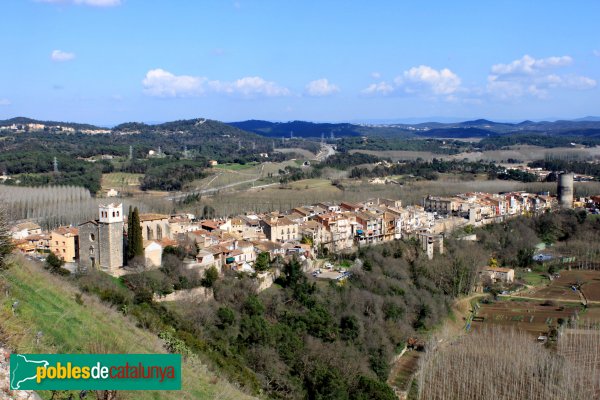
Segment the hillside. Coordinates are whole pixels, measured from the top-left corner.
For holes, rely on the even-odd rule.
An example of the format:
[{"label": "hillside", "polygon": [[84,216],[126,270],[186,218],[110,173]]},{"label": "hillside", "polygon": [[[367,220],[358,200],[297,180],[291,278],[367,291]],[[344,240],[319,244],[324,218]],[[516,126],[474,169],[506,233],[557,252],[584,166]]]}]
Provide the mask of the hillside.
[{"label": "hillside", "polygon": [[10,119],[4,120],[0,120],[0,127],[4,127],[9,126],[14,124],[18,125],[31,124],[40,124],[51,127],[60,126],[73,128],[77,130],[81,130],[84,129],[89,130],[104,129],[104,128],[89,124],[76,123],[70,122],[48,121],[37,120],[25,117],[15,117]]},{"label": "hillside", "polygon": [[[14,266],[0,275],[0,342],[21,353],[74,353],[97,352],[134,353],[164,353],[165,351],[159,339],[150,333],[136,327],[134,323],[120,312],[101,303],[94,297],[82,295],[82,302],[76,301],[77,290],[61,279],[51,275],[39,267],[23,259],[18,259]],[[172,392],[123,392],[126,399],[242,399],[250,398],[210,372],[199,361],[189,359],[183,363],[182,391]],[[19,302],[16,315],[11,312],[11,304],[15,301]],[[42,332],[40,343],[36,344],[36,332]],[[49,398],[51,393],[41,393],[44,398]]]}]

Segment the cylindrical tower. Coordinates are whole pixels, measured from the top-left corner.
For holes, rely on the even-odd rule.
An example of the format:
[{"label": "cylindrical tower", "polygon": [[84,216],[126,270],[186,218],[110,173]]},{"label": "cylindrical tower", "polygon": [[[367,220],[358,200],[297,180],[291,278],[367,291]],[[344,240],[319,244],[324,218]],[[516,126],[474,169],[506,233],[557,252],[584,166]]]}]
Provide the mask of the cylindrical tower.
[{"label": "cylindrical tower", "polygon": [[573,208],[574,184],[574,173],[563,173],[558,176],[557,196],[560,208],[569,209]]}]

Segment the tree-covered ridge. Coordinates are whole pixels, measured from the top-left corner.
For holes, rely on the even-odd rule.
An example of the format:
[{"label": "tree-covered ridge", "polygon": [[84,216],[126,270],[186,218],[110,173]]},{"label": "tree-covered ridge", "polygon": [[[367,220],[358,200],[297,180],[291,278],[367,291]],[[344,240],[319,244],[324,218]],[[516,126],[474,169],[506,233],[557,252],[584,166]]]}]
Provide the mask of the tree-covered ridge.
[{"label": "tree-covered ridge", "polygon": [[82,123],[65,122],[53,121],[47,121],[37,120],[25,117],[16,117],[10,119],[4,120],[0,120],[0,127],[5,127],[10,126],[14,124],[20,125],[29,124],[42,124],[49,127],[57,126],[73,128],[77,130],[89,130],[106,129],[95,125]]},{"label": "tree-covered ridge", "polygon": [[456,154],[470,150],[474,147],[471,143],[452,140],[426,139],[382,137],[370,137],[366,138],[344,138],[337,142],[338,150],[360,150],[387,151],[419,151],[430,152],[438,154]]},{"label": "tree-covered ridge", "polygon": [[533,182],[537,181],[537,176],[533,174],[518,170],[508,170],[491,162],[455,160],[443,160],[434,158],[432,161],[426,161],[418,160],[399,163],[379,164],[372,168],[364,167],[354,167],[350,172],[350,178],[363,178],[384,177],[396,175],[411,175],[424,178],[428,180],[436,180],[439,173],[450,173],[468,175],[487,174],[488,179],[515,180],[525,182]]}]

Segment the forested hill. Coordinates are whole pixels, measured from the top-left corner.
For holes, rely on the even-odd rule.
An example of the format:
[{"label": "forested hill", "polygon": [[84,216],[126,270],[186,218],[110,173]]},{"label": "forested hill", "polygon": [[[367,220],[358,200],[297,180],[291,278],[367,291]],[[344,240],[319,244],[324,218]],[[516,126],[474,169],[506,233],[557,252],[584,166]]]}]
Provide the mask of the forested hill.
[{"label": "forested hill", "polygon": [[113,133],[122,134],[150,134],[173,135],[189,137],[199,136],[217,137],[244,140],[265,140],[262,136],[257,135],[215,120],[199,118],[200,119],[180,120],[151,125],[143,123],[131,122],[118,125],[113,128]]},{"label": "forested hill", "polygon": [[329,138],[332,134],[339,137],[358,136],[362,135],[361,126],[348,123],[316,123],[304,121],[280,122],[273,122],[257,120],[248,120],[250,121],[233,122],[228,125],[256,133],[263,136],[280,138],[283,137],[289,138],[291,134],[296,137],[311,137],[315,138],[323,135]]},{"label": "forested hill", "polygon": [[25,117],[16,117],[4,120],[0,120],[0,127],[9,127],[14,124],[15,125],[40,124],[50,127],[55,127],[59,126],[72,128],[78,130],[93,130],[106,129],[106,128],[97,126],[90,124],[69,122],[47,121],[37,120]]},{"label": "forested hill", "polygon": [[[25,118],[14,118],[6,121],[0,121],[0,136],[6,139],[0,143],[0,151],[38,150],[43,148],[51,152],[55,149],[76,157],[87,157],[97,154],[109,154],[117,156],[126,156],[129,152],[129,146],[133,146],[134,156],[142,156],[152,149],[156,150],[159,145],[166,154],[181,153],[185,147],[194,154],[216,159],[227,158],[234,154],[241,156],[255,154],[272,150],[272,141],[262,136],[242,130],[214,120],[199,119],[176,121],[155,125],[133,122],[121,124],[104,133],[86,134],[81,130],[100,129],[90,125],[38,121]],[[76,130],[67,134],[60,131],[41,129],[10,129],[13,124],[19,125],[34,124],[59,124],[63,127],[72,127]]]}]

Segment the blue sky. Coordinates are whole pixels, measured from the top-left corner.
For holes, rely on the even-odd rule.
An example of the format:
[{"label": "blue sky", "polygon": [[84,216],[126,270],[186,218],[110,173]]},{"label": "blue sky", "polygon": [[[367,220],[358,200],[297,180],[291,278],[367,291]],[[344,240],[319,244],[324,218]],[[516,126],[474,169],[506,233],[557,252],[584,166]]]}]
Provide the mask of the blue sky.
[{"label": "blue sky", "polygon": [[600,114],[600,1],[429,1],[323,1],[51,0],[1,0],[0,46],[3,56],[0,65],[0,118],[26,116],[42,119],[65,120],[109,125],[127,121],[163,121],[186,118],[205,117],[227,121],[250,119],[334,121],[360,121],[456,118],[485,118],[503,120],[570,118]]}]

